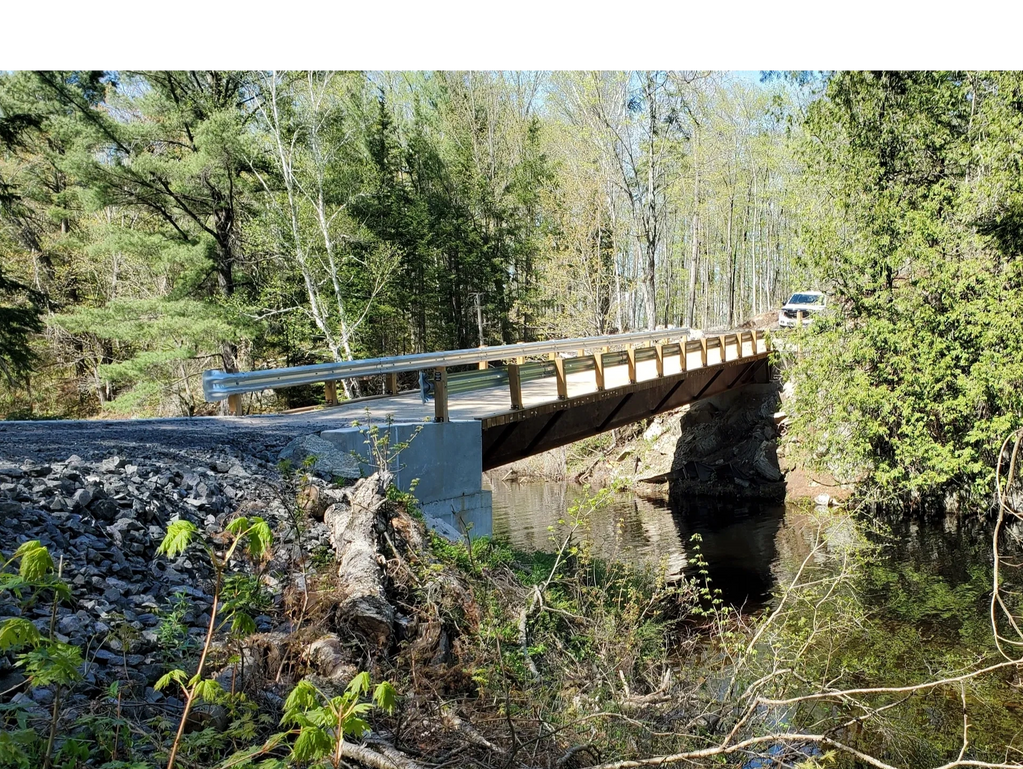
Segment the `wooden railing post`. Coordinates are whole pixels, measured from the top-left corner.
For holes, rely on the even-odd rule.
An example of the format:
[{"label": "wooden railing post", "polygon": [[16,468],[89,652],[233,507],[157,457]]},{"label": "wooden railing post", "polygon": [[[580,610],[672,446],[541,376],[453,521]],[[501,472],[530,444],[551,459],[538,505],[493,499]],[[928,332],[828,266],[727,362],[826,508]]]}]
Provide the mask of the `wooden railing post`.
[{"label": "wooden railing post", "polygon": [[722,363],[726,362],[727,358],[726,351],[726,335],[718,335],[719,343],[720,362]]},{"label": "wooden railing post", "polygon": [[324,383],[325,391],[325,400],[327,405],[334,406],[338,404],[338,401],[335,381],[327,381]]},{"label": "wooden railing post", "polygon": [[520,368],[518,364],[508,364],[507,369],[509,385],[511,406],[511,410],[521,410],[523,407],[522,400],[521,383]]},{"label": "wooden railing post", "polygon": [[397,373],[389,373],[385,375],[385,385],[384,387],[385,393],[394,395],[398,393],[398,380]]},{"label": "wooden railing post", "polygon": [[627,354],[628,374],[629,382],[633,384],[637,382],[636,364],[635,351],[633,345],[629,344],[626,349]]},{"label": "wooden railing post", "polygon": [[555,369],[557,384],[557,392],[559,400],[567,400],[568,396],[567,383],[564,366],[564,359],[555,355],[553,361],[555,365]]},{"label": "wooden railing post", "polygon": [[708,341],[707,337],[703,337],[700,339],[701,347],[701,357],[702,367],[706,368],[708,365]]},{"label": "wooden railing post", "polygon": [[447,373],[446,368],[441,368],[435,369],[434,376],[435,422],[444,422],[449,421],[447,389]]},{"label": "wooden railing post", "polygon": [[663,346],[661,343],[655,344],[656,366],[656,375],[660,378],[664,376]]},{"label": "wooden railing post", "polygon": [[688,372],[688,367],[687,352],[688,339],[684,339],[679,342],[680,350],[680,368],[682,372]]},{"label": "wooden railing post", "polygon": [[233,416],[238,416],[241,412],[241,394],[233,394],[228,396],[228,413]]},{"label": "wooden railing post", "polygon": [[737,355],[738,359],[743,359],[743,340],[744,332],[739,331],[736,335],[737,349]]},{"label": "wooden railing post", "polygon": [[604,372],[603,353],[599,351],[593,354],[594,364],[596,389],[602,392],[605,388]]},{"label": "wooden railing post", "polygon": [[[486,370],[489,365],[488,361],[483,360],[478,362],[478,370]],[[479,349],[486,349],[486,345],[480,345]]]},{"label": "wooden railing post", "polygon": [[755,328],[751,334],[751,348],[753,356],[758,354],[758,332]]}]

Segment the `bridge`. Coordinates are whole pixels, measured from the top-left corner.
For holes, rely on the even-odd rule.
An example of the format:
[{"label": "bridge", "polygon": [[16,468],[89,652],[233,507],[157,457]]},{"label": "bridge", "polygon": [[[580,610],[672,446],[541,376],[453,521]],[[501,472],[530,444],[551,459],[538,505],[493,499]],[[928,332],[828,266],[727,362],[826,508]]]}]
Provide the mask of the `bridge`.
[{"label": "bridge", "polygon": [[[367,455],[366,425],[386,426],[390,446],[409,443],[394,466],[399,486],[408,487],[417,478],[416,494],[423,506],[448,519],[447,507],[459,522],[471,511],[489,510],[489,497],[481,489],[481,472],[748,385],[769,381],[770,346],[762,330],[740,330],[707,336],[681,327],[653,331],[507,345],[238,373],[206,371],[202,379],[207,401],[228,401],[231,414],[240,413],[242,394],[323,382],[327,406],[321,413],[325,427],[320,436],[347,452],[363,455],[365,472],[372,470],[373,458]],[[377,379],[383,394],[339,402],[336,382],[345,379]],[[428,371],[434,399],[424,404],[419,389],[399,391],[399,373]]]}]

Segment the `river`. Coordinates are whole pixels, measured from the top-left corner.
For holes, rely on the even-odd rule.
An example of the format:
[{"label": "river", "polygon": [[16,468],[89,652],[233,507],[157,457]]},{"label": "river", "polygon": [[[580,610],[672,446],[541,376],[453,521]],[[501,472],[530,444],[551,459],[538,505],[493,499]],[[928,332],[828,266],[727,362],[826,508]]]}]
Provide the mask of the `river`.
[{"label": "river", "polygon": [[[748,614],[762,614],[776,604],[778,588],[789,585],[807,562],[821,574],[848,568],[846,605],[854,619],[835,642],[842,664],[860,686],[902,685],[929,680],[937,671],[962,670],[1000,660],[993,643],[989,615],[992,566],[990,525],[976,519],[921,521],[902,516],[882,523],[834,510],[815,510],[812,503],[765,506],[696,500],[682,509],[626,491],[611,493],[605,503],[591,510],[589,489],[559,482],[513,483],[493,481],[493,533],[521,550],[554,550],[573,523],[572,507],[582,505],[584,513],[577,537],[590,543],[595,554],[673,572],[692,573],[695,546],[724,602]],[[974,683],[971,695],[971,752],[996,757],[1023,747],[1017,712],[1023,707],[1019,681],[1008,675]],[[903,765],[927,766],[937,762],[958,744],[962,726],[955,726],[956,696],[939,706],[925,698],[912,701],[902,717],[899,743],[874,746]],[[1020,574],[1005,574],[1008,580],[1023,584]]]},{"label": "river", "polygon": [[565,482],[508,483],[495,481],[491,485],[493,493],[493,529],[495,537],[508,540],[516,548],[526,550],[554,550],[571,526],[571,507],[581,505],[586,509],[580,536],[591,544],[595,555],[610,559],[621,559],[674,573],[684,572],[692,560],[694,547],[699,547],[713,582],[725,601],[737,607],[759,608],[769,601],[778,570],[786,565],[786,553],[792,551],[788,539],[805,528],[806,523],[796,507],[787,512],[785,505],[762,506],[701,500],[684,510],[675,510],[665,501],[642,497],[627,491],[612,492],[606,503],[591,509],[586,501],[593,496],[588,488]]}]

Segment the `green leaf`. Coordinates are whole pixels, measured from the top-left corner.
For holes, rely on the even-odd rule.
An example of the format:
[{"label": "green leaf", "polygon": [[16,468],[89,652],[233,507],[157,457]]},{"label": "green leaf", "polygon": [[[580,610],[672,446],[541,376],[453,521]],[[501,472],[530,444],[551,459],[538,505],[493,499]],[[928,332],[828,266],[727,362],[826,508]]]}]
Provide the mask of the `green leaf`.
[{"label": "green leaf", "polygon": [[284,706],[284,717],[281,723],[291,722],[294,714],[307,711],[317,706],[319,702],[318,691],[310,682],[302,679],[293,689],[286,699]]},{"label": "green leaf", "polygon": [[301,762],[307,762],[315,760],[329,754],[333,746],[332,739],[326,731],[316,727],[303,727],[292,749],[291,756],[294,760]]},{"label": "green leaf", "polygon": [[164,554],[169,558],[174,558],[181,554],[189,545],[197,530],[196,525],[184,519],[180,519],[170,523],[166,534],[157,551],[159,553]]},{"label": "green leaf", "polygon": [[162,676],[154,685],[154,689],[161,690],[167,687],[173,682],[177,682],[180,686],[185,687],[188,677],[186,672],[179,669],[175,669]]},{"label": "green leaf", "polygon": [[389,714],[394,712],[397,702],[397,692],[390,682],[384,681],[379,684],[374,691],[373,696],[373,701],[376,706],[379,707]]},{"label": "green leaf", "polygon": [[[260,755],[274,750],[284,742],[290,736],[288,732],[274,734],[263,743],[240,750],[234,753],[225,761],[218,765],[217,769],[232,769],[239,766],[250,766],[253,759]],[[284,769],[285,763],[277,759],[269,759],[254,765],[260,769]]]},{"label": "green leaf", "polygon": [[24,543],[18,548],[12,558],[21,558],[19,570],[20,575],[27,580],[38,580],[53,570],[54,564],[46,548],[37,540],[33,540]]},{"label": "green leaf", "polygon": [[251,557],[256,560],[260,559],[267,553],[271,546],[273,537],[269,526],[263,518],[254,516],[251,520],[251,527],[249,531],[249,552]]},{"label": "green leaf", "polygon": [[249,519],[244,516],[240,516],[230,521],[226,526],[226,530],[230,533],[237,536],[244,534],[249,527]]},{"label": "green leaf", "polygon": [[193,696],[195,700],[210,702],[216,702],[224,696],[225,692],[224,688],[215,680],[211,679],[204,679],[197,682],[193,690]]},{"label": "green leaf", "polygon": [[359,737],[370,730],[369,724],[365,720],[354,715],[346,719],[343,725],[344,734]]},{"label": "green leaf", "polygon": [[24,668],[35,687],[42,687],[54,684],[67,685],[79,680],[81,676],[80,668],[83,661],[79,647],[52,641],[43,641],[32,650],[19,656],[17,665]]},{"label": "green leaf", "polygon": [[367,693],[370,687],[370,676],[368,672],[362,671],[353,678],[346,689],[346,692],[359,695]]},{"label": "green leaf", "polygon": [[232,616],[231,631],[232,634],[238,636],[245,636],[250,635],[256,632],[256,626],[252,617],[243,612],[237,612]]},{"label": "green leaf", "polygon": [[41,636],[34,624],[24,618],[11,618],[0,623],[0,651],[7,651],[13,649],[18,649],[37,643],[41,640]]}]

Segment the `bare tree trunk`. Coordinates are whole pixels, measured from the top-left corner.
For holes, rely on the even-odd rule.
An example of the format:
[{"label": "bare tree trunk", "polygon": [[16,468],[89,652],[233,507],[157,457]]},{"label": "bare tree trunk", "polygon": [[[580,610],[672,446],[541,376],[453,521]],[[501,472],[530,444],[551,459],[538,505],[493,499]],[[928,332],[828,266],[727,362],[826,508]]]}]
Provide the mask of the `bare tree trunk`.
[{"label": "bare tree trunk", "polygon": [[699,237],[700,219],[699,215],[700,197],[699,191],[700,185],[700,174],[698,153],[699,149],[699,132],[698,127],[694,132],[694,151],[693,155],[694,175],[693,210],[691,233],[691,252],[689,276],[689,289],[687,319],[687,325],[696,326],[696,301],[697,275],[699,268]]}]

